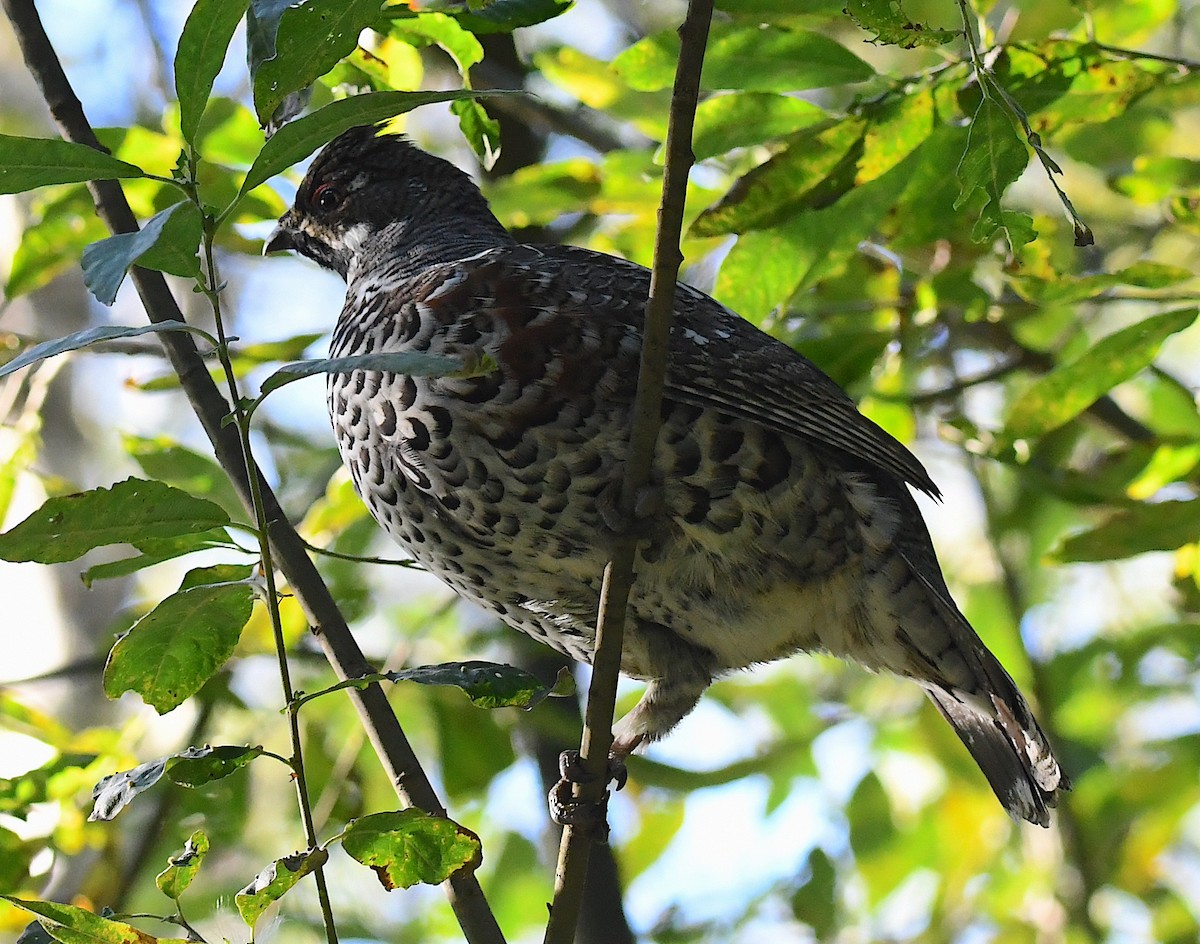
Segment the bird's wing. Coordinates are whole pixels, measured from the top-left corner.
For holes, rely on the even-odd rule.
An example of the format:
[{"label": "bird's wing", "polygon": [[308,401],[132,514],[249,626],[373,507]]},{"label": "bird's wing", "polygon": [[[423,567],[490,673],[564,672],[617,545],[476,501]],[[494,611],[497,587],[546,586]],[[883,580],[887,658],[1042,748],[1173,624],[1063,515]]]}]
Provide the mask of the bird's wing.
[{"label": "bird's wing", "polygon": [[[701,292],[679,284],[676,297],[676,317],[670,344],[670,364],[665,393],[667,398],[740,417],[777,432],[806,439],[834,449],[883,470],[935,498],[941,493],[920,462],[904,445],[859,412],[852,400],[810,361]],[[650,274],[644,267],[576,247],[540,247],[543,268],[563,267],[557,275],[587,298],[585,315],[621,320],[640,332]]]}]

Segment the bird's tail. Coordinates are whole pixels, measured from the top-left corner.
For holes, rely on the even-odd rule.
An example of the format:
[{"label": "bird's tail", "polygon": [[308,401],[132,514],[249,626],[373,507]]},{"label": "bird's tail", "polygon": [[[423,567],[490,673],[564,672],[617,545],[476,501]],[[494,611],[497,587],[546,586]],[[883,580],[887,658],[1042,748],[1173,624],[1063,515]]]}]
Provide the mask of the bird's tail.
[{"label": "bird's tail", "polygon": [[973,667],[984,676],[973,693],[927,684],[927,693],[976,761],[998,798],[1012,816],[1043,826],[1049,823],[1049,809],[1055,807],[1060,793],[1071,788],[1070,781],[1062,770],[1045,735],[1013,681],[994,656],[979,644],[972,656]]}]

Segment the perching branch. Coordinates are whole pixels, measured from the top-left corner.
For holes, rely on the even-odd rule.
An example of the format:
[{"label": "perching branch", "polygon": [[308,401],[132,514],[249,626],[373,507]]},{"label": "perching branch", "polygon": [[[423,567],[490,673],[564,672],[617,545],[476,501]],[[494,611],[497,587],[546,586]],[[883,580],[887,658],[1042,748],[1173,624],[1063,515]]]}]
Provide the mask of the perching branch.
[{"label": "perching branch", "polygon": [[[163,333],[162,344],[190,403],[213,447],[215,457],[227,474],[245,508],[253,510],[251,475],[257,477],[274,557],[311,624],[331,666],[340,678],[354,678],[371,669],[329,592],[274,495],[256,467],[248,474],[237,431],[221,424],[230,407],[215,386],[189,334],[183,332]],[[0,0],[17,36],[27,67],[37,82],[59,130],[66,139],[102,150],[43,27],[33,0]],[[378,685],[348,692],[390,780],[403,803],[439,815],[446,813]],[[504,939],[473,873],[459,873],[443,884],[466,939],[473,944],[503,944]],[[161,273],[134,267],[129,274],[151,322],[185,320]],[[136,232],[138,224],[117,181],[94,181],[88,184],[99,215],[113,233]]]},{"label": "perching branch", "polygon": [[[663,183],[629,449],[621,490],[621,511],[626,521],[636,521],[636,498],[648,483],[661,416],[676,284],[682,259],[680,244],[688,175],[694,161],[691,139],[714,0],[689,0],[687,15],[680,29],[681,46],[670,110]],[[627,605],[632,584],[637,534],[624,534],[617,541],[613,556],[605,568],[597,622],[595,650],[580,754],[587,782],[574,787],[575,798],[585,803],[601,803],[607,786],[607,768]],[[544,940],[548,944],[566,944],[574,939],[590,847],[595,838],[595,827],[566,826],[562,835],[553,902]]]}]

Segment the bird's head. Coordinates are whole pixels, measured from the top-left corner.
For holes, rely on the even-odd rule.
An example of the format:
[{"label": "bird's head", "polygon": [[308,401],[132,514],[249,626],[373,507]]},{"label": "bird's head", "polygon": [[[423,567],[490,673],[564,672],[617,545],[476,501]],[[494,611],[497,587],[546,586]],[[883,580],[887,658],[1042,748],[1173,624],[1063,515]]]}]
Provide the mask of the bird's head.
[{"label": "bird's head", "polygon": [[282,217],[263,247],[264,253],[293,250],[349,279],[352,269],[373,268],[373,263],[387,261],[407,268],[461,257],[464,244],[483,248],[511,238],[488,209],[487,203],[469,176],[451,164],[425,152],[395,134],[379,134],[374,126],[360,126],[343,133],[319,152],[298,190],[294,204]]}]

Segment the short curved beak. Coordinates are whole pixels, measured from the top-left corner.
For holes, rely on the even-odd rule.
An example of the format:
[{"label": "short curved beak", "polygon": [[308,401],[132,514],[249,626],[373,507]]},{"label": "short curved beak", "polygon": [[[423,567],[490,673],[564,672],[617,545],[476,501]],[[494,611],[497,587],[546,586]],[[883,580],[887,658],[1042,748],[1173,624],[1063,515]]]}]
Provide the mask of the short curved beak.
[{"label": "short curved beak", "polygon": [[285,251],[294,250],[298,248],[294,240],[293,231],[282,220],[272,232],[265,242],[262,251],[263,255]]}]

